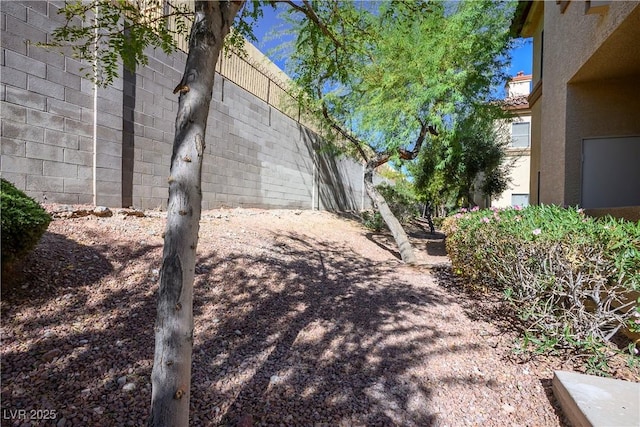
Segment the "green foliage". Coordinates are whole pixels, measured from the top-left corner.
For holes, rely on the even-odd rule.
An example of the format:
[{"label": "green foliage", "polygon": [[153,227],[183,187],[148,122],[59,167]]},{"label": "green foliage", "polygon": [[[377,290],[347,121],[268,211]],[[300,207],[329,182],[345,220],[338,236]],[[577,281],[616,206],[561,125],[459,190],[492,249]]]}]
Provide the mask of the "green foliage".
[{"label": "green foliage", "polygon": [[49,225],[51,218],[47,212],[34,200],[26,195],[7,180],[1,179],[0,207],[1,219],[2,268],[3,272],[25,256],[34,248]]},{"label": "green foliage", "polygon": [[421,152],[417,163],[409,169],[415,178],[417,191],[437,205],[464,206],[474,205],[473,192],[479,192],[488,197],[502,193],[508,186],[511,164],[507,162],[505,149],[508,142],[507,133],[496,123],[508,123],[508,113],[496,104],[470,105],[456,114],[458,118],[452,130],[444,132]]},{"label": "green foliage", "polygon": [[[180,37],[184,37],[189,33],[194,17],[194,9],[193,2],[174,1],[165,4],[165,0],[147,0],[143,2],[136,2],[128,0],[75,0],[66,2],[58,13],[65,16],[65,24],[53,31],[52,40],[42,46],[70,49],[74,57],[86,64],[86,72],[85,77],[102,86],[109,86],[119,74],[120,62],[130,70],[135,70],[137,65],[145,65],[149,62],[144,50],[149,47],[160,49],[168,54],[174,52],[177,48],[176,40]],[[234,23],[234,28],[225,41],[225,49],[243,54],[244,39],[255,40],[252,31],[255,21],[262,16],[262,5],[260,1],[254,0],[247,3],[236,17]]]},{"label": "green foliage", "polygon": [[362,211],[361,214],[362,222],[365,227],[375,232],[379,232],[385,228],[385,223],[380,213],[376,211]]},{"label": "green foliage", "polygon": [[[414,218],[420,215],[419,202],[412,190],[412,185],[405,179],[403,175],[397,175],[397,181],[393,185],[386,183],[379,184],[376,188],[385,200],[394,215],[402,224],[406,224]],[[375,211],[362,211],[361,216],[364,226],[374,231],[378,232],[386,227],[385,223],[380,213]]]},{"label": "green foliage", "polygon": [[452,261],[453,270],[474,286],[501,292],[512,308],[514,314],[524,326],[523,350],[531,346],[535,352],[545,352],[567,349],[590,355],[585,361],[591,370],[606,370],[605,360],[607,355],[605,343],[617,332],[635,322],[638,303],[633,295],[640,290],[640,224],[612,218],[596,219],[585,216],[580,209],[541,205],[524,208],[462,211],[445,220],[444,230],[447,235],[447,250]]},{"label": "green foliage", "polygon": [[404,2],[319,2],[305,3],[320,24],[310,19],[300,19],[299,10],[292,8],[290,20],[298,37],[287,67],[305,95],[301,99],[309,110],[318,112],[320,121],[329,135],[335,129],[334,124],[349,131],[365,153],[386,153],[397,159],[401,148],[407,149],[416,143],[425,124],[431,124],[440,131],[453,128],[457,119],[455,112],[463,110],[465,105],[489,102],[492,86],[504,84],[505,78],[502,70],[508,59],[509,38],[508,30],[513,8],[511,4],[488,1],[468,1],[451,3],[422,1]]},{"label": "green foliage", "polygon": [[418,201],[408,185],[401,181],[395,185],[392,185],[384,183],[377,186],[376,188],[385,199],[394,215],[402,224],[406,224],[412,219],[420,215]]},{"label": "green foliage", "polygon": [[443,217],[433,217],[432,220],[436,229],[441,229],[445,220],[445,218]]},{"label": "green foliage", "polygon": [[[343,151],[365,161],[366,167],[372,169],[390,161],[396,163],[413,161],[421,150],[437,147],[457,153],[464,151],[456,147],[475,147],[475,152],[488,153],[478,165],[472,164],[473,156],[468,156],[467,169],[488,171],[502,151],[489,149],[496,145],[483,134],[487,127],[472,126],[484,112],[500,110],[491,101],[492,88],[504,85],[511,41],[508,30],[514,9],[514,2],[474,1],[449,2],[424,0],[407,2],[388,1],[374,2],[354,2],[348,1],[291,3],[288,20],[296,37],[295,48],[288,57],[287,68],[300,89],[299,99],[303,109],[314,113],[321,133],[327,140],[349,148]],[[505,175],[492,174],[485,187],[495,191]],[[454,168],[461,164],[457,158],[449,162]],[[437,157],[433,167],[442,168]],[[465,176],[477,176],[469,170]],[[446,175],[440,174],[437,179],[445,179]]]}]

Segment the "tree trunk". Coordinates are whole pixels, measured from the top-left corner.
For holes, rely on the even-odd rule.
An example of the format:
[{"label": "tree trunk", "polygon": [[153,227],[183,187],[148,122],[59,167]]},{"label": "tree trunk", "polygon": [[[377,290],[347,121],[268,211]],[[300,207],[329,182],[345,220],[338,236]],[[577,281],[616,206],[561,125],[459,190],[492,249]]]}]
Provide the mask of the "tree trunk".
[{"label": "tree trunk", "polygon": [[152,426],[187,426],[189,422],[189,409],[193,336],[193,287],[202,195],[201,188],[201,173],[205,142],[205,134],[214,81],[215,65],[234,18],[244,2],[195,1],[195,19],[191,32],[187,62],[182,80],[174,92],[180,94],[169,180],[169,195],[163,257],[158,295],[154,361],[151,378],[152,384],[151,412],[148,424]]},{"label": "tree trunk", "polygon": [[374,166],[378,162],[368,162],[365,169],[364,182],[367,193],[380,213],[383,219],[389,228],[397,244],[403,262],[410,264],[416,264],[417,260],[415,256],[413,248],[409,241],[408,237],[401,224],[392,212],[383,196],[378,192],[373,183]]},{"label": "tree trunk", "polygon": [[431,203],[430,201],[425,203],[425,207],[424,209],[423,216],[426,217],[430,230],[430,233],[433,234],[435,233],[435,227],[433,221],[433,215]]}]

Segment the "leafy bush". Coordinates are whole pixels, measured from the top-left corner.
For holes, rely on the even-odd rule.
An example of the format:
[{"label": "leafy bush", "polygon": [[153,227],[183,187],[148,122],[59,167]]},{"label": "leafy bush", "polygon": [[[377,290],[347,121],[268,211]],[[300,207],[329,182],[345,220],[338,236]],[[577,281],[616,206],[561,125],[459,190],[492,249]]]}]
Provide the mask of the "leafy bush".
[{"label": "leafy bush", "polygon": [[2,251],[1,260],[3,273],[6,273],[13,264],[21,259],[34,248],[47,228],[51,220],[50,215],[34,200],[26,195],[7,180],[1,178],[1,190],[0,194],[1,204],[1,237]]},{"label": "leafy bush", "polygon": [[380,213],[376,211],[362,211],[361,214],[362,222],[365,227],[373,231],[378,232],[387,226],[386,225]]},{"label": "leafy bush", "polygon": [[[380,184],[376,188],[384,198],[395,217],[404,225],[420,214],[418,207],[418,201],[407,186],[401,182],[399,185],[390,185],[386,183]],[[365,227],[374,231],[378,232],[387,227],[380,213],[375,211],[361,211],[362,222]]]},{"label": "leafy bush", "polygon": [[606,359],[602,344],[610,339],[621,329],[637,325],[638,303],[636,299],[640,290],[640,224],[611,218],[595,219],[585,216],[580,209],[566,209],[555,206],[533,206],[524,209],[510,208],[503,210],[477,210],[460,212],[446,219],[443,228],[448,237],[446,244],[454,271],[473,285],[502,292],[524,326],[524,347],[532,345],[536,352],[563,349],[588,350],[591,355],[587,363],[595,371],[606,370]]}]

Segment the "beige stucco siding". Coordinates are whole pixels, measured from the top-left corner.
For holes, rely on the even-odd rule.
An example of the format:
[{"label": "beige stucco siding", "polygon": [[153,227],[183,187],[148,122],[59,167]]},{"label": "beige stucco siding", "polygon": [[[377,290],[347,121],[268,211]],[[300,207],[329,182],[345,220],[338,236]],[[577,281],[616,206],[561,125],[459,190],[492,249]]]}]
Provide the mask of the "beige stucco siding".
[{"label": "beige stucco siding", "polygon": [[529,194],[529,180],[530,158],[528,155],[514,154],[507,154],[507,162],[511,163],[512,165],[510,176],[511,181],[507,190],[501,194],[498,198],[494,199],[491,204],[494,207],[502,208],[511,206],[513,194]]},{"label": "beige stucco siding", "polygon": [[[531,127],[531,138],[530,161],[530,176],[529,185],[530,183],[529,191],[530,195],[529,200],[530,204],[539,204],[538,195],[538,175],[540,170],[541,140],[541,124],[540,120],[532,120]],[[534,104],[531,110],[532,117],[541,117],[541,103],[539,102]]]},{"label": "beige stucco siding", "polygon": [[568,86],[567,97],[566,158],[565,179],[566,183],[565,196],[565,203],[569,205],[579,204],[581,200],[581,160],[583,140],[587,138],[597,138],[619,136],[629,136],[640,135],[640,86],[635,78],[588,82]]},{"label": "beige stucco siding", "polygon": [[[559,5],[549,2],[544,7],[544,54],[541,107],[534,104],[534,115],[541,118],[539,133],[540,154],[539,167],[541,173],[540,186],[540,202],[548,204],[574,204],[580,201],[580,156],[582,139],[588,136],[611,136],[638,133],[637,127],[630,122],[638,123],[637,91],[623,89],[622,85],[631,83],[637,89],[637,79],[633,82],[618,78],[614,81],[608,81],[623,69],[611,63],[594,63],[595,54],[615,32],[628,27],[629,36],[619,38],[628,46],[629,54],[633,54],[640,44],[636,36],[640,23],[640,2],[612,2],[604,14],[586,14],[586,2],[571,1],[563,14]],[[568,83],[585,75],[589,76],[593,83],[578,83],[570,87]],[[533,155],[538,156],[537,141],[534,140]],[[532,168],[532,178],[536,173],[535,168]],[[584,65],[589,62],[586,72]],[[600,80],[606,76],[607,81]]]},{"label": "beige stucco siding", "polygon": [[560,6],[550,2],[545,4],[544,19],[545,42],[544,46],[545,64],[545,78],[547,69],[550,66],[557,70],[558,74],[552,73],[555,79],[559,79],[566,83],[573,77],[602,44],[629,16],[640,5],[639,1],[611,1],[605,14],[585,14],[586,1],[571,1],[563,13],[560,13]]}]

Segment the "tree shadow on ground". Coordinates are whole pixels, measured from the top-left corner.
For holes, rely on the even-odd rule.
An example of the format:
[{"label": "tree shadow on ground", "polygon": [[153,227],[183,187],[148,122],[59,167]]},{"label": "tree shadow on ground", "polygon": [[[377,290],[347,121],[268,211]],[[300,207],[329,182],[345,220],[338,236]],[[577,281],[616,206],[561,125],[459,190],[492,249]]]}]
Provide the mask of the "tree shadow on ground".
[{"label": "tree shadow on ground", "polygon": [[[154,276],[147,271],[159,255],[159,246],[112,240],[104,240],[85,245],[59,234],[47,232],[23,265],[23,279],[16,289],[2,294],[2,404],[3,414],[20,409],[55,411],[55,420],[41,420],[38,425],[93,425],[110,426],[141,425],[145,422],[151,391],[147,385],[153,352],[153,325],[155,317]],[[138,387],[134,392],[124,392],[117,379],[124,376]],[[12,421],[7,420],[7,425],[22,425],[26,420],[16,419]],[[67,421],[58,424],[63,417]]]},{"label": "tree shadow on ground", "polygon": [[447,255],[445,244],[445,239],[446,237],[444,233],[437,231],[435,233],[431,233],[426,223],[419,219],[416,219],[407,224],[406,229],[408,235],[417,249],[426,252],[428,255],[438,257],[446,257]]},{"label": "tree shadow on ground", "polygon": [[[485,291],[481,289],[474,288],[458,275],[454,274],[451,267],[437,267],[432,270],[433,275],[441,287],[449,291],[450,295],[459,296],[458,301],[469,318],[475,321],[480,321],[490,323],[498,327],[497,335],[487,336],[487,340],[496,341],[495,346],[501,345],[508,354],[504,357],[522,363],[523,359],[512,354],[513,339],[523,334],[525,326],[495,291]],[[540,383],[562,427],[570,426],[553,393],[551,378],[541,378]]]},{"label": "tree shadow on ground", "polygon": [[[445,240],[446,236],[441,232],[431,233],[424,228],[419,222],[412,222],[403,226],[415,250],[424,252],[431,257],[439,257],[446,258],[447,254],[445,244]],[[389,231],[385,229],[378,232],[371,231],[365,234],[367,239],[396,258],[401,260],[401,255],[397,249],[397,245],[393,237]]]},{"label": "tree shadow on ground", "polygon": [[[245,414],[263,425],[390,425],[425,426],[437,423],[438,417],[430,404],[435,388],[417,371],[428,368],[430,356],[454,352],[473,354],[475,344],[447,347],[440,339],[457,336],[433,324],[418,323],[428,310],[456,303],[447,293],[407,282],[396,274],[397,263],[376,263],[354,253],[350,248],[292,233],[274,235],[241,253],[220,253],[209,250],[201,253],[196,270],[191,426],[233,425]],[[55,425],[64,417],[67,425],[136,426],[146,423],[151,394],[150,377],[153,354],[157,276],[162,248],[129,240],[96,240],[88,247],[61,236],[51,235],[42,244],[61,243],[61,251],[50,257],[56,261],[32,276],[23,295],[2,302],[2,409],[48,409],[57,411],[57,419],[39,425]],[[471,384],[475,379],[453,376],[446,381]],[[53,287],[42,293],[38,284],[53,279]],[[134,384],[134,391],[123,390],[124,383]],[[56,283],[62,268],[73,265]]]},{"label": "tree shadow on ground", "polygon": [[[317,425],[432,425],[437,418],[428,407],[432,389],[411,377],[414,368],[428,363],[430,355],[453,351],[472,351],[472,345],[452,349],[438,346],[433,340],[445,333],[435,325],[417,327],[409,318],[432,306],[445,306],[454,302],[445,293],[413,286],[398,279],[391,266],[371,263],[341,247],[289,233],[275,237],[279,251],[256,256],[238,255],[221,260],[214,255],[200,260],[201,272],[196,289],[196,342],[194,348],[194,398],[204,405],[193,408],[194,421],[205,424],[222,417],[222,424],[229,425],[246,415],[263,424]],[[225,286],[226,301],[219,299],[209,291]],[[215,306],[215,313],[208,317],[201,316],[207,306]],[[465,377],[454,381],[469,381]]]},{"label": "tree shadow on ground", "polygon": [[398,260],[402,260],[401,255],[397,249],[397,246],[393,238],[389,232],[369,232],[364,236],[370,241],[382,249],[386,251]]},{"label": "tree shadow on ground", "polygon": [[439,286],[449,291],[450,294],[459,297],[458,301],[463,308],[467,316],[474,321],[482,321],[496,325],[503,330],[515,333],[522,333],[524,326],[507,306],[505,302],[495,290],[486,290],[482,288],[478,288],[468,283],[461,277],[453,273],[452,267],[446,266],[440,266],[433,269],[432,272]]},{"label": "tree shadow on ground", "polygon": [[60,289],[71,289],[84,286],[97,281],[113,271],[113,267],[104,255],[104,248],[90,246],[81,244],[60,234],[45,232],[36,248],[22,261],[17,280],[6,286],[3,282],[3,302],[11,303],[19,301],[23,304],[28,304],[34,291],[38,291],[39,297],[54,297]]}]

